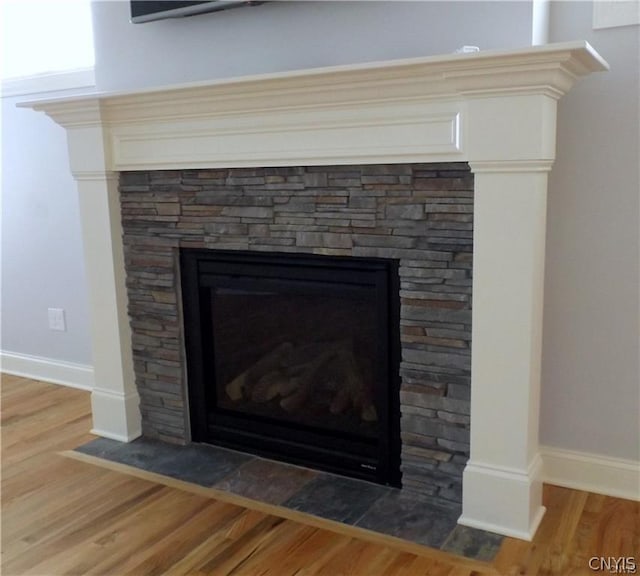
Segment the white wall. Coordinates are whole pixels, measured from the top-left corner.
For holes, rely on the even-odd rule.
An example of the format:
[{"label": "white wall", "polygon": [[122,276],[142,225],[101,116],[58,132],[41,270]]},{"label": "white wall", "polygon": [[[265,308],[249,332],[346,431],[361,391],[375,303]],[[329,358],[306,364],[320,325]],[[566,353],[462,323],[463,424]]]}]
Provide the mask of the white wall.
[{"label": "white wall", "polygon": [[[75,183],[69,171],[65,130],[45,116],[15,107],[16,102],[25,97],[4,97],[2,101],[2,330],[1,348],[3,353],[18,354],[86,365],[91,363],[87,301],[77,195]],[[65,309],[68,329],[65,333],[48,330],[48,307]]]},{"label": "white wall", "polygon": [[129,8],[126,2],[97,1],[93,3],[97,85],[102,91],[289,70],[453,52],[462,45],[476,45],[484,49],[520,47],[531,44],[533,11],[531,1],[501,2],[366,2],[327,1],[323,2],[275,2],[186,18],[133,25],[128,22]]},{"label": "white wall", "polygon": [[553,2],[551,9],[550,41],[586,39],[608,60],[612,70],[583,79],[559,104],[557,161],[551,174],[548,209],[547,263],[543,347],[541,441],[546,445],[640,461],[639,286],[639,208],[640,186],[639,175],[640,27],[633,26],[592,31],[592,11],[590,2]]}]

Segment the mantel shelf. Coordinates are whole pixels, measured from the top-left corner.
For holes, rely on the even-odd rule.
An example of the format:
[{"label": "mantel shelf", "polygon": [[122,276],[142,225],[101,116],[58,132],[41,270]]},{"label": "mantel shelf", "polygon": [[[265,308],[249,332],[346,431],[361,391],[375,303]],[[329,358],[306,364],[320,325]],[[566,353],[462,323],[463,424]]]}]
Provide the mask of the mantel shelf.
[{"label": "mantel shelf", "polygon": [[537,91],[548,90],[560,96],[567,91],[578,77],[608,69],[608,63],[586,42],[569,42],[508,51],[496,50],[466,54],[452,54],[256,75],[160,87],[130,92],[99,93],[43,100],[26,101],[18,105],[44,111],[62,124],[81,122],[100,112],[111,122],[137,121],[154,118],[196,117],[205,114],[246,111],[268,108],[305,107],[321,103],[325,105],[364,100],[379,101],[470,94]]}]

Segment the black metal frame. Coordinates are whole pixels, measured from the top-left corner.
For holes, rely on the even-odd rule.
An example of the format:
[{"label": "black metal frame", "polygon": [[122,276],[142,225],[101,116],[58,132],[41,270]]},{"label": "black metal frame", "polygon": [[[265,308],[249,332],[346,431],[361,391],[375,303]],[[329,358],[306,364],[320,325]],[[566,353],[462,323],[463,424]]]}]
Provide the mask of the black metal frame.
[{"label": "black metal frame", "polygon": [[[191,429],[193,441],[220,445],[384,484],[400,486],[400,446],[399,365],[400,349],[399,326],[399,284],[398,261],[385,259],[219,250],[181,249],[180,256]],[[273,288],[293,280],[305,286],[305,291],[347,290],[351,288],[375,290],[378,307],[378,363],[374,389],[379,435],[373,439],[319,429],[310,429],[302,425],[225,410],[216,405],[215,388],[206,384],[215,382],[213,353],[205,355],[205,350],[214,351],[210,292],[213,288],[248,285],[256,282]]]}]

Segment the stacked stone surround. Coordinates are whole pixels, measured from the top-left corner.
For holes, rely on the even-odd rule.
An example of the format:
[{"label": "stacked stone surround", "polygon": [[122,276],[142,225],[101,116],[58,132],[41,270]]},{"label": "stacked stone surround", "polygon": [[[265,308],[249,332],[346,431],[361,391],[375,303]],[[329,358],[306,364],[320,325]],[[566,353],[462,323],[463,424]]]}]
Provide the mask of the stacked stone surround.
[{"label": "stacked stone surround", "polygon": [[401,291],[401,420],[403,488],[449,500],[461,502],[462,471],[469,455],[470,368],[473,208],[473,177],[466,163],[310,167],[124,172],[119,175],[125,255],[135,371],[145,436],[181,443],[189,442],[187,389],[180,301],[179,248],[239,249],[243,250],[389,258],[399,260]]}]

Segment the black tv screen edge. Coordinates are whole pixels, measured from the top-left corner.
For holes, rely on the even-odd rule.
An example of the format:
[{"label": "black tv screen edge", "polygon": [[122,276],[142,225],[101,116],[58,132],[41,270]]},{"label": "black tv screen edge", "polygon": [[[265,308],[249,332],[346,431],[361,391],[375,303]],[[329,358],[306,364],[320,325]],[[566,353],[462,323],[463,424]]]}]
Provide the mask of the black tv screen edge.
[{"label": "black tv screen edge", "polygon": [[257,4],[262,2],[253,2],[245,0],[217,0],[201,1],[155,0],[130,0],[131,18],[131,22],[136,23],[141,23],[170,18],[174,18],[210,12],[218,11],[239,6]]}]

